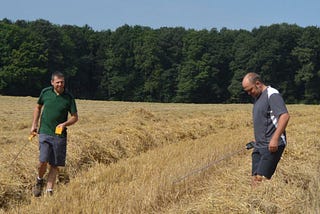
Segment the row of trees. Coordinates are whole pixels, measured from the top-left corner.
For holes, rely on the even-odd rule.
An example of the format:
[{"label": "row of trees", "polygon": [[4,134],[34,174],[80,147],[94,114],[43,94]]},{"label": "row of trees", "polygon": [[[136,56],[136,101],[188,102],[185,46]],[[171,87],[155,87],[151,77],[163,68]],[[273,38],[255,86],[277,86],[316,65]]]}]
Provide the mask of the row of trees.
[{"label": "row of trees", "polygon": [[217,103],[246,102],[251,100],[243,91],[241,85],[242,78],[247,71],[256,71],[264,78],[265,82],[279,89],[288,103],[320,103],[320,28],[313,26],[303,28],[296,25],[278,24],[256,28],[251,31],[222,29],[201,30],[185,29],[181,27],[152,29],[148,27],[123,25],[115,30],[95,31],[87,25],[82,27],[66,25],[59,26],[44,20],[38,20],[30,22],[20,20],[13,22],[5,18],[0,23],[0,95],[19,95],[38,96],[42,88],[48,86],[51,73],[56,70],[63,71],[66,75],[68,87],[77,98],[111,100],[135,101],[171,102]]}]

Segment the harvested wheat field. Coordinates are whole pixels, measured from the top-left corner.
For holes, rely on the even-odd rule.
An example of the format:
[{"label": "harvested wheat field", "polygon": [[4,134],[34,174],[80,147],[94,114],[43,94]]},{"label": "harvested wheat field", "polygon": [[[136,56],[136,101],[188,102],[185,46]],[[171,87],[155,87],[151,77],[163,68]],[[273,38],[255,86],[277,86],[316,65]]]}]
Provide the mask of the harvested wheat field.
[{"label": "harvested wheat field", "polygon": [[69,128],[67,164],[66,168],[61,168],[54,195],[35,198],[31,194],[37,173],[38,147],[36,138],[29,142],[28,136],[32,120],[32,114],[37,98],[25,97],[12,97],[0,96],[0,167],[0,213],[184,213],[320,213],[320,157],[320,107],[313,105],[287,105],[291,116],[287,131],[289,143],[272,180],[263,183],[255,189],[251,189],[251,151],[245,150],[245,144],[253,138],[251,115],[252,104],[243,104],[215,105],[140,103],[97,101],[77,100],[79,115],[79,122]]}]

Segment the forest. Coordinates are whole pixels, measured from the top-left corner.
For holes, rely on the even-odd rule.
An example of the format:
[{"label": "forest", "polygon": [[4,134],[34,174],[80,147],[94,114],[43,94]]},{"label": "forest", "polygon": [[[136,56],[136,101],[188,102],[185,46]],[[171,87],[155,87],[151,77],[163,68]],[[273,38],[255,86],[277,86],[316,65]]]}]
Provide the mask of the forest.
[{"label": "forest", "polygon": [[180,103],[242,103],[251,102],[251,98],[242,89],[241,82],[244,75],[249,71],[259,73],[267,85],[271,85],[280,91],[287,103],[320,104],[320,28],[316,26],[301,27],[294,24],[281,23],[257,27],[250,31],[241,29],[235,30],[224,28],[219,30],[215,28],[202,30],[188,29],[181,27],[163,27],[156,29],[145,26],[135,26],[123,25],[114,30],[95,31],[90,26],[58,25],[42,19],[33,21],[1,19],[0,24],[0,94],[14,96],[38,96],[43,88],[49,86],[52,72],[59,71],[65,73],[67,89],[78,99],[145,102]]}]

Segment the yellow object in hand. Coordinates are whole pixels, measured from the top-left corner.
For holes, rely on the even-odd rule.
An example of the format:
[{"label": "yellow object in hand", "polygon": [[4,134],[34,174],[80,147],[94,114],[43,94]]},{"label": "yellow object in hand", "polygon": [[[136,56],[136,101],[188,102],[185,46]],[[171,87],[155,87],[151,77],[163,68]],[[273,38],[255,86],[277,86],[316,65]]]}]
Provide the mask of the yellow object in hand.
[{"label": "yellow object in hand", "polygon": [[62,130],[63,130],[62,126],[57,126],[55,130],[55,134],[60,135],[62,134]]},{"label": "yellow object in hand", "polygon": [[32,134],[30,135],[29,135],[28,139],[30,142],[33,138],[34,137],[36,136]]},{"label": "yellow object in hand", "polygon": [[37,129],[34,129],[30,134],[28,138],[29,141],[33,141],[32,140],[37,134]]}]

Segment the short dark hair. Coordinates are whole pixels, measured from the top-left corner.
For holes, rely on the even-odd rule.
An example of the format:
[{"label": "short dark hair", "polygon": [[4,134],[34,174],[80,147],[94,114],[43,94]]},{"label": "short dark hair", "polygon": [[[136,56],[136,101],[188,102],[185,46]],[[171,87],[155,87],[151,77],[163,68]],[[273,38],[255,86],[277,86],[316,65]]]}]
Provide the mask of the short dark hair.
[{"label": "short dark hair", "polygon": [[64,74],[63,73],[59,71],[54,71],[56,72],[53,72],[51,76],[51,80],[54,80],[54,77],[64,78]]}]

